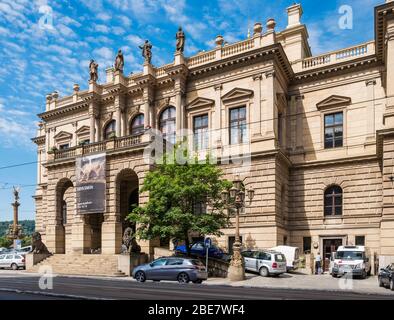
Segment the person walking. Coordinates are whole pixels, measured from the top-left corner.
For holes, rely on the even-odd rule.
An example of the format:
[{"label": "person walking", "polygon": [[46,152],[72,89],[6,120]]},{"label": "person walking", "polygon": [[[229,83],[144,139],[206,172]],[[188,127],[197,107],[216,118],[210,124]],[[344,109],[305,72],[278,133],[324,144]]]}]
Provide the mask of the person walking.
[{"label": "person walking", "polygon": [[315,259],[315,274],[319,274],[320,276],[321,272],[321,266],[322,258],[320,254],[320,252],[318,252]]}]

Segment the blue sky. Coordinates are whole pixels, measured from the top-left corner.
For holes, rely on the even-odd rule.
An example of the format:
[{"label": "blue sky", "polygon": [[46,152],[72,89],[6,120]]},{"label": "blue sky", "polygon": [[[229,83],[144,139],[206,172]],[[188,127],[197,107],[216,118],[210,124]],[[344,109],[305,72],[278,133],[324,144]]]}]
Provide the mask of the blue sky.
[{"label": "blue sky", "polygon": [[[21,196],[20,219],[34,218],[33,185],[36,180],[36,164],[7,169],[1,167],[22,163],[36,161],[36,149],[29,139],[35,135],[36,114],[44,111],[46,94],[56,90],[62,95],[71,94],[73,83],[78,83],[84,90],[87,86],[88,74],[87,67],[91,57],[99,62],[100,80],[105,80],[104,69],[112,65],[117,49],[122,48],[125,54],[125,74],[141,71],[143,59],[138,46],[147,38],[153,43],[153,64],[157,66],[171,62],[174,50],[174,38],[178,25],[183,25],[187,38],[185,53],[187,56],[213,47],[214,38],[220,33],[230,43],[246,38],[248,25],[253,26],[254,22],[263,22],[272,17],[278,22],[277,30],[282,30],[287,24],[286,7],[293,4],[293,0],[85,0],[79,1],[23,0],[0,0],[0,220],[12,219],[12,185],[22,185]],[[384,2],[384,0],[333,0],[327,1],[301,0],[304,11],[303,21],[308,27],[313,54],[339,49],[373,39],[373,7]],[[353,8],[353,30],[341,30],[337,24],[340,17],[339,9],[344,4]],[[51,18],[53,27],[42,28],[40,23],[47,12]]]}]

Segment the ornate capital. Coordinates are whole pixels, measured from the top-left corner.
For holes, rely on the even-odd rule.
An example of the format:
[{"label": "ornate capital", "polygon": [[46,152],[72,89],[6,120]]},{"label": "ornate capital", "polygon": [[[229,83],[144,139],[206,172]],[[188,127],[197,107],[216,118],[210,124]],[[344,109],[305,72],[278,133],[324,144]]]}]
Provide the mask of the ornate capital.
[{"label": "ornate capital", "polygon": [[214,90],[216,91],[220,91],[223,87],[223,85],[221,84],[218,84],[214,85]]},{"label": "ornate capital", "polygon": [[261,80],[262,78],[262,74],[256,74],[258,75],[253,75],[252,77],[254,81]]},{"label": "ornate capital", "polygon": [[277,73],[273,70],[265,72],[265,76],[267,79],[271,77],[275,78],[276,74]]}]

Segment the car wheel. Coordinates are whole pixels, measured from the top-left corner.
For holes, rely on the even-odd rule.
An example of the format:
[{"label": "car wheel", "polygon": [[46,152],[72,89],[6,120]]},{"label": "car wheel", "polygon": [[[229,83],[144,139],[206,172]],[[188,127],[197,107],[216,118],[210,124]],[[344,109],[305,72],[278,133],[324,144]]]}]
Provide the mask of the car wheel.
[{"label": "car wheel", "polygon": [[135,275],[135,279],[139,282],[144,282],[146,281],[146,277],[144,272],[142,271],[138,271]]},{"label": "car wheel", "polygon": [[18,265],[14,263],[11,265],[12,270],[18,270]]},{"label": "car wheel", "polygon": [[177,278],[178,282],[181,283],[189,283],[190,279],[188,275],[187,274],[183,272],[184,273],[180,273]]},{"label": "car wheel", "polygon": [[380,287],[384,287],[384,284],[381,277],[378,277],[379,288]]},{"label": "car wheel", "polygon": [[267,268],[265,267],[261,267],[263,268],[260,268],[259,272],[262,277],[267,277],[269,276],[269,272]]},{"label": "car wheel", "polygon": [[364,269],[363,272],[361,276],[361,279],[366,279],[367,277],[367,273]]},{"label": "car wheel", "polygon": [[192,282],[195,284],[200,284],[204,281],[200,279],[197,280]]},{"label": "car wheel", "polygon": [[394,291],[394,279],[391,279],[390,284],[390,290],[393,291]]},{"label": "car wheel", "polygon": [[332,273],[332,277],[335,278],[337,278],[337,274]]}]

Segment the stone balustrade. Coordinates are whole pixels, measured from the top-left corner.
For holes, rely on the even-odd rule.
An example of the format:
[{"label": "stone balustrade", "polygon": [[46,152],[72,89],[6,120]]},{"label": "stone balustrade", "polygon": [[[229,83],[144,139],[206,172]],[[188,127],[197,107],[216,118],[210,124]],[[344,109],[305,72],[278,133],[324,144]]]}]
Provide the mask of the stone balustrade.
[{"label": "stone balustrade", "polygon": [[297,64],[294,65],[295,72],[299,71],[304,71],[312,69],[321,67],[327,65],[338,63],[360,57],[369,55],[373,55],[375,52],[375,44],[373,41],[367,43],[352,47],[336,51],[326,54],[308,58],[302,60],[301,65],[301,70]]},{"label": "stone balustrade", "polygon": [[55,161],[64,160],[74,158],[77,156],[93,154],[94,153],[107,151],[108,152],[124,149],[131,148],[139,146],[148,141],[150,135],[131,135],[129,136],[117,138],[95,143],[73,147],[67,149],[54,151],[54,152],[49,154],[48,162]]}]

